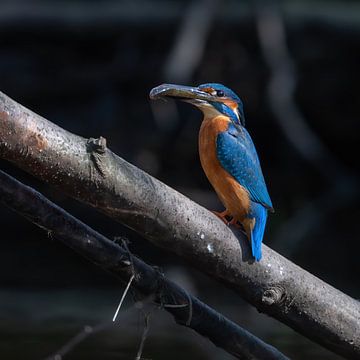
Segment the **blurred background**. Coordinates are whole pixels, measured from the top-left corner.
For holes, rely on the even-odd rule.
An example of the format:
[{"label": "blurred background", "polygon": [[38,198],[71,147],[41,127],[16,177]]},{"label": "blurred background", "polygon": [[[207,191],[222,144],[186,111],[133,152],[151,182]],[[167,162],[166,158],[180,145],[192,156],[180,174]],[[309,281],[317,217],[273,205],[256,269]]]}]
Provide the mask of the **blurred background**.
[{"label": "blurred background", "polygon": [[[0,90],[22,104],[68,130],[85,137],[106,136],[110,148],[119,155],[207,208],[221,210],[221,205],[201,169],[197,152],[197,138],[202,114],[189,105],[167,102],[149,103],[148,94],[151,88],[164,82],[195,85],[207,82],[220,82],[231,88],[243,99],[247,124],[258,151],[276,213],[270,216],[264,242],[307,270],[353,297],[359,298],[359,176],[360,90],[360,3],[356,1],[319,1],[307,0],[274,2],[222,0],[128,0],[124,1],[66,0],[1,0],[0,7]],[[151,311],[150,329],[143,354],[146,359],[229,359],[233,358],[193,332],[174,324],[172,318],[163,312],[141,304],[134,305],[130,294],[115,326],[108,326],[124,289],[114,278],[80,257],[42,231],[4,207],[0,212],[2,247],[0,254],[0,359],[45,359],[66,344],[64,359],[132,359],[136,356],[144,325],[144,311]],[[126,234],[132,251],[149,263],[161,267],[166,275],[188,289],[207,303],[294,359],[340,359],[278,322],[256,311],[230,291],[192,269],[171,254],[153,247],[134,233],[25,174],[1,159],[0,167],[22,181],[33,186],[61,206],[110,238]],[[87,338],[75,347],[67,342],[76,334]]]}]

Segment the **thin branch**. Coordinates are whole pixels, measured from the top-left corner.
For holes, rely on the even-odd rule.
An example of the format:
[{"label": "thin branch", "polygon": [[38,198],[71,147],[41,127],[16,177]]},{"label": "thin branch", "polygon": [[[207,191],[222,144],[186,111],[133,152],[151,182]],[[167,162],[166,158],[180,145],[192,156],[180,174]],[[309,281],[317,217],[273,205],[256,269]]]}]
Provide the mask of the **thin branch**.
[{"label": "thin branch", "polygon": [[130,279],[122,295],[121,299],[113,317],[112,321],[115,322],[116,319],[123,302],[131,285],[131,284],[134,279],[135,275],[133,274]]},{"label": "thin branch", "polygon": [[[70,339],[56,351],[51,355],[46,357],[45,360],[62,360],[65,356],[74,351],[76,347],[84,341],[90,336],[106,330],[114,328],[119,325],[113,323],[113,321],[106,320],[98,323],[94,326],[87,325],[83,327],[81,331],[80,331]],[[122,315],[124,321],[124,313],[128,318],[130,315],[129,311],[129,307],[126,312],[124,311]]]},{"label": "thin branch", "polygon": [[[8,160],[37,177],[60,188],[68,194],[94,207],[116,220],[135,230],[154,244],[177,254],[202,271],[233,289],[260,311],[273,316],[306,336],[339,354],[352,358],[360,357],[360,306],[358,302],[292,263],[264,245],[262,261],[254,264],[247,239],[241,232],[234,232],[213,214],[114,154],[101,141],[87,140],[66,131],[18,104],[0,92],[0,157]],[[126,281],[132,276],[128,272]]]},{"label": "thin branch", "polygon": [[[283,354],[215,311],[163,276],[159,271],[148,265],[138,258],[132,255],[130,262],[128,250],[109,240],[69,214],[51,202],[42,195],[31,188],[24,185],[0,170],[0,203],[12,209],[46,231],[51,231],[52,235],[83,256],[119,277],[125,283],[129,283],[130,276],[134,276],[132,282],[133,286],[139,297],[152,298],[158,304],[187,305],[183,307],[164,307],[165,310],[172,314],[178,324],[191,328],[200,334],[210,339],[213,343],[239,359],[287,359]],[[192,323],[187,324],[190,302],[192,307]],[[75,338],[75,342],[79,339]]]},{"label": "thin branch", "polygon": [[102,331],[112,326],[112,322],[107,321],[99,324],[93,327],[88,325],[84,326],[84,328],[72,338],[69,341],[53,354],[47,357],[45,360],[61,360],[66,355],[72,351],[77,346],[91,335]]},{"label": "thin branch", "polygon": [[147,338],[150,327],[150,314],[145,314],[144,317],[144,327],[137,355],[136,356],[135,360],[141,360],[143,350],[145,342],[145,341]]}]

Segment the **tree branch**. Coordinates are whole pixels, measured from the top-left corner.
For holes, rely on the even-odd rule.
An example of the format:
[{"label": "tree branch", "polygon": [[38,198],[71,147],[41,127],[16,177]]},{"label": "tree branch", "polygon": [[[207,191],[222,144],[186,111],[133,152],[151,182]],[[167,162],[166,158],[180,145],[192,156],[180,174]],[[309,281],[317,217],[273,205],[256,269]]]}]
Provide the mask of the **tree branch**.
[{"label": "tree branch", "polygon": [[360,306],[358,302],[292,263],[264,245],[262,262],[256,263],[252,261],[249,244],[241,233],[235,233],[210,212],[122,159],[106,148],[104,139],[88,140],[70,133],[39,116],[0,93],[0,157],[7,159],[33,175],[57,187],[74,197],[92,206],[136,231],[156,245],[174,252],[198,268],[236,291],[259,310],[279,319],[304,335],[339,354],[355,359],[360,356]]},{"label": "tree branch", "polygon": [[141,297],[152,298],[157,303],[174,316],[177,323],[191,328],[200,334],[208,338],[216,345],[222,348],[239,359],[287,359],[287,357],[271,346],[265,343],[223,316],[163,276],[160,272],[129,253],[127,249],[121,247],[78,220],[31,188],[26,186],[0,170],[0,203],[9,207],[35,224],[51,233],[51,235],[106,270],[114,274],[126,284],[133,275],[133,286]]}]

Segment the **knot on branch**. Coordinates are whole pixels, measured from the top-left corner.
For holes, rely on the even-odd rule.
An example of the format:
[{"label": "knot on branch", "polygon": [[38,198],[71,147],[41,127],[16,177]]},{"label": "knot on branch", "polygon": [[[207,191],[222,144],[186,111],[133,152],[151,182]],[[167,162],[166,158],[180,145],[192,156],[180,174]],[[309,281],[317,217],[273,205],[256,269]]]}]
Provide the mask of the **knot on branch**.
[{"label": "knot on branch", "polygon": [[101,136],[97,139],[93,138],[89,138],[87,143],[88,147],[88,152],[95,152],[99,154],[104,154],[106,150],[106,138],[105,138]]},{"label": "knot on branch", "polygon": [[94,164],[95,167],[101,175],[101,176],[105,177],[106,170],[103,164],[103,159],[106,152],[106,139],[101,136],[97,139],[93,138],[89,138],[87,144],[87,152],[90,153],[90,158]]},{"label": "knot on branch", "polygon": [[130,267],[132,277],[133,275],[135,279],[133,280],[138,281],[140,277],[140,275],[136,270],[134,263],[134,256],[131,252],[128,246],[129,242],[129,240],[125,237],[115,237],[114,240],[116,243],[120,243],[121,240],[121,248],[124,250],[126,258],[122,257],[121,261],[121,265],[125,267]]},{"label": "knot on branch", "polygon": [[285,296],[285,290],[282,286],[275,285],[275,286],[268,288],[270,289],[265,290],[262,296],[262,302],[265,304],[271,306],[269,305],[277,304],[282,302]]}]

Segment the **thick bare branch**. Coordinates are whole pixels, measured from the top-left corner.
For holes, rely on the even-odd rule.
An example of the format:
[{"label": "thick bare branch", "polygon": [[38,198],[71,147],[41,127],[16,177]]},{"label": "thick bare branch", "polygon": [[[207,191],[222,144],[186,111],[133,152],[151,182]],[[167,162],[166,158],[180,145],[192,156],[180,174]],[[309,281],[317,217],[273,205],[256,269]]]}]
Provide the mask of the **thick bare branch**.
[{"label": "thick bare branch", "polygon": [[288,359],[284,355],[223,316],[172,282],[166,279],[160,272],[129,253],[128,250],[111,241],[72,216],[62,209],[31,188],[26,186],[0,170],[0,203],[9,207],[29,220],[33,223],[50,232],[53,237],[57,238],[76,251],[98,265],[114,274],[126,283],[133,277],[133,286],[142,297],[151,297],[166,310],[173,315],[177,323],[191,328],[231,354],[240,359]]},{"label": "thick bare branch", "polygon": [[66,131],[37,115],[0,93],[0,157],[7,159],[42,180],[59,187],[72,196],[94,207],[138,232],[156,245],[174,252],[201,270],[235,290],[258,309],[280,320],[306,336],[339,354],[352,358],[360,357],[360,306],[358,302],[300,268],[264,245],[262,262],[253,263],[246,238],[241,233],[234,233],[213,214],[117,156],[106,148],[104,139],[87,140]]}]

